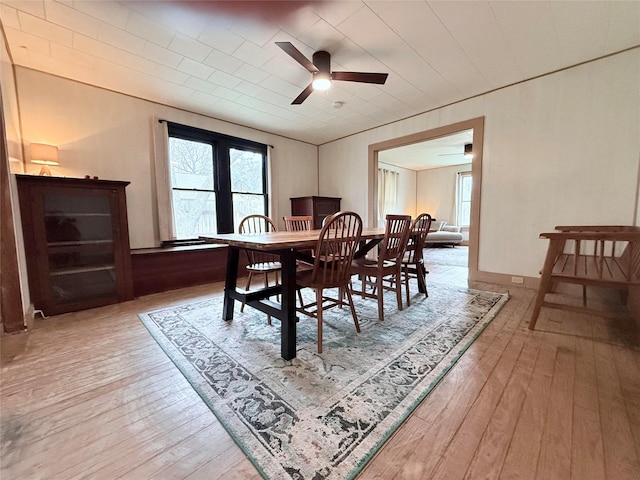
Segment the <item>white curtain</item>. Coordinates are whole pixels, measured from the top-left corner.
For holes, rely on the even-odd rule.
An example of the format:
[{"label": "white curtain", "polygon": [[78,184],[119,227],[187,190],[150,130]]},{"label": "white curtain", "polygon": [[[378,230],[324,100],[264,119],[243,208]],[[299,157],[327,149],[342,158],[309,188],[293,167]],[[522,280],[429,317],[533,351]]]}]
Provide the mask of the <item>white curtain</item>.
[{"label": "white curtain", "polygon": [[380,168],[378,171],[378,226],[384,226],[385,218],[387,214],[394,213],[397,203],[397,197],[399,173],[391,170]]},{"label": "white curtain", "polygon": [[156,117],[153,121],[154,161],[156,186],[158,227],[159,237],[161,241],[166,241],[175,240],[172,210],[172,199],[170,178],[169,161],[168,129],[167,122]]}]

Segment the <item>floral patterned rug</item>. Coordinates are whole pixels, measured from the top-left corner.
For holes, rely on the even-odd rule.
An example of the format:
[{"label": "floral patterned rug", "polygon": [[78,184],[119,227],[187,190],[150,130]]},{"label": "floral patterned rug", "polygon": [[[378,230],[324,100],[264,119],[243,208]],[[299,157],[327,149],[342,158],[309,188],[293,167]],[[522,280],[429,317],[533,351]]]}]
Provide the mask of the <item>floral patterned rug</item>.
[{"label": "floral patterned rug", "polygon": [[428,299],[416,292],[408,308],[398,312],[393,294],[385,297],[385,321],[378,321],[376,301],[353,296],[362,332],[356,333],[348,308],[325,311],[323,354],[317,354],[317,330],[315,319],[301,315],[297,328],[297,358],[286,362],[280,356],[280,329],[276,318],[270,327],[264,314],[247,306],[242,314],[237,301],[233,322],[221,320],[222,296],[142,314],[140,318],[156,340],[193,386],[264,477],[268,479],[352,479],[455,363],[507,301],[507,295],[430,283]]}]

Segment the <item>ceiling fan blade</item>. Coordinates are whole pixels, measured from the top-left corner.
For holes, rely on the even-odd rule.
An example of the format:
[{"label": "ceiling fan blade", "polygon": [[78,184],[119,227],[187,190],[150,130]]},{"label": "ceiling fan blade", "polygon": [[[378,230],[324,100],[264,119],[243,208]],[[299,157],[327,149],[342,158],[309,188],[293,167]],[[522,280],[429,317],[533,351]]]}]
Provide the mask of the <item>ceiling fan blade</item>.
[{"label": "ceiling fan blade", "polygon": [[293,100],[292,105],[296,104],[300,104],[304,102],[309,95],[313,92],[313,88],[312,84],[309,84],[299,95],[296,99]]},{"label": "ceiling fan blade", "polygon": [[343,81],[359,82],[364,83],[381,84],[385,83],[388,76],[388,73],[377,73],[355,72],[335,72],[335,71],[331,73],[332,80]]},{"label": "ceiling fan blade", "polygon": [[292,43],[288,42],[275,42],[277,46],[278,46],[306,69],[312,73],[318,72],[318,68],[297,49]]}]

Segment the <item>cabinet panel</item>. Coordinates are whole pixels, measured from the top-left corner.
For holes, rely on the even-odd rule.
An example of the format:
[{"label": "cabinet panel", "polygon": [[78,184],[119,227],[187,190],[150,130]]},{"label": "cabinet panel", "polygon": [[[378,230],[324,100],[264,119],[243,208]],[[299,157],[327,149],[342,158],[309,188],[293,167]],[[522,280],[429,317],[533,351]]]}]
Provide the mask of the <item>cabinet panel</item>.
[{"label": "cabinet panel", "polygon": [[332,197],[309,196],[305,197],[299,197],[291,198],[291,205],[292,215],[312,215],[315,229],[319,229],[322,227],[322,223],[325,217],[340,210],[340,198]]},{"label": "cabinet panel", "polygon": [[125,182],[17,175],[31,298],[35,307],[48,315],[83,309],[132,299],[131,264],[126,211]]}]

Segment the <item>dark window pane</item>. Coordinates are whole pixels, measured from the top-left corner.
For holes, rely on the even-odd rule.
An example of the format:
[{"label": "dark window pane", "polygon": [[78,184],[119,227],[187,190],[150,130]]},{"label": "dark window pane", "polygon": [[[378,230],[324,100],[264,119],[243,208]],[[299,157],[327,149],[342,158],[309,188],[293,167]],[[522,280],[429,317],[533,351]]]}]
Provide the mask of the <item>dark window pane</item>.
[{"label": "dark window pane", "polygon": [[234,223],[234,231],[237,232],[240,221],[247,215],[258,214],[266,215],[264,196],[260,195],[243,194],[235,193],[232,195],[233,199]]},{"label": "dark window pane", "polygon": [[217,233],[216,206],[215,197],[214,193],[174,190],[173,195],[174,232],[177,239],[194,239],[201,235],[213,234]]},{"label": "dark window pane", "polygon": [[170,156],[171,182],[173,188],[178,188],[208,190],[213,190],[214,185],[213,180],[213,147],[209,144],[176,138],[171,137],[169,140]]},{"label": "dark window pane", "polygon": [[231,148],[230,153],[231,191],[245,193],[256,193],[260,194],[264,193],[263,174],[263,157],[261,153]]}]

